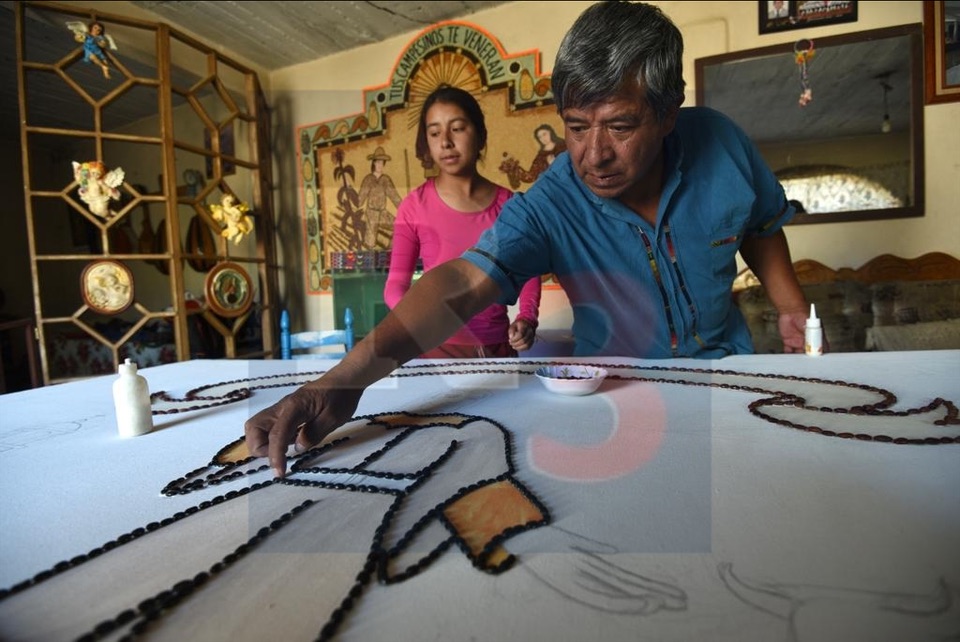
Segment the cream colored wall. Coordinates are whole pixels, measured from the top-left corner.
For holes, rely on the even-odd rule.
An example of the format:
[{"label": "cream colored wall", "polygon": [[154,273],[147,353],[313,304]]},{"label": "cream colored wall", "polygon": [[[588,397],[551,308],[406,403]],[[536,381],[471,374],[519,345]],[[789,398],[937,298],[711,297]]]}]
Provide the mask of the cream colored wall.
[{"label": "cream colored wall", "polygon": [[[316,328],[333,327],[332,296],[305,297],[303,284],[302,211],[295,147],[296,128],[362,111],[362,89],[387,83],[395,61],[419,30],[393,39],[334,56],[270,73],[271,103],[275,109],[274,132],[277,152],[277,190],[275,197],[278,215],[280,260],[285,269],[281,290],[282,303],[296,309],[305,304],[304,325]],[[926,214],[923,218],[787,227],[793,259],[810,258],[834,267],[856,267],[884,252],[911,258],[935,250],[960,255],[960,153],[960,102],[925,107]],[[922,2],[861,1],[858,5],[858,22],[759,36],[756,1],[734,2],[657,2],[684,33],[686,48],[684,62],[688,105],[695,104],[694,63],[695,58],[791,41],[801,37],[819,37],[883,27],[922,22]],[[466,20],[490,32],[510,55],[535,48],[541,52],[541,70],[548,74],[563,34],[589,2],[515,2],[468,16]],[[551,291],[544,298],[544,327],[560,327],[570,322],[562,292]]]}]

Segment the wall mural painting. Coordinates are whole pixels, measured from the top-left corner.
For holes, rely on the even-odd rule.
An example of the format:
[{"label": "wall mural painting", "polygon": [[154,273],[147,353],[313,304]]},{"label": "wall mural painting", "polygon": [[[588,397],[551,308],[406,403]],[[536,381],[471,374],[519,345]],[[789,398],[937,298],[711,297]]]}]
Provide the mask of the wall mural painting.
[{"label": "wall mural painting", "polygon": [[508,56],[494,37],[478,27],[464,22],[449,21],[435,24],[417,35],[399,56],[387,84],[363,91],[364,112],[299,128],[299,162],[303,181],[304,227],[307,294],[320,294],[330,289],[332,271],[387,269],[397,206],[410,191],[437,173],[430,163],[421,163],[415,156],[415,140],[420,108],[425,98],[440,84],[451,84],[475,94],[485,114],[489,134],[487,147],[479,170],[490,179],[516,191],[524,191],[564,148],[562,123],[554,108],[549,77],[540,76],[539,53],[534,50]]}]

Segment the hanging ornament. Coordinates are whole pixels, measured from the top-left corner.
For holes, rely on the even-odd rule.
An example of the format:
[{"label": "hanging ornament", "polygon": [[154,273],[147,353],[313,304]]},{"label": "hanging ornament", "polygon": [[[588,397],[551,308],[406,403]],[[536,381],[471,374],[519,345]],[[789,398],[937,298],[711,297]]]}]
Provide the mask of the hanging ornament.
[{"label": "hanging ornament", "polygon": [[815,55],[814,43],[812,39],[803,39],[796,42],[794,47],[795,61],[798,66],[801,86],[801,94],[798,102],[801,107],[805,107],[808,103],[812,101],[812,90],[809,83],[808,61]]},{"label": "hanging ornament", "polygon": [[233,195],[226,194],[222,196],[220,204],[210,204],[208,208],[213,219],[224,226],[220,231],[220,235],[229,240],[233,240],[235,244],[239,244],[245,236],[253,230],[254,224],[252,217],[247,214],[249,206],[242,202],[238,203]]},{"label": "hanging ornament", "polygon": [[104,50],[108,48],[115,51],[117,47],[113,38],[105,32],[105,27],[101,22],[93,21],[88,25],[79,21],[70,21],[65,24],[74,34],[75,40],[83,45],[83,59],[85,63],[97,65],[101,70],[105,78],[110,79],[109,61]]},{"label": "hanging ornament", "polygon": [[103,219],[109,219],[116,214],[109,206],[111,200],[119,200],[121,194],[118,188],[123,184],[125,174],[123,169],[119,167],[107,172],[103,161],[96,160],[82,163],[72,162],[75,180],[79,185],[78,193],[81,200],[87,204],[91,213]]}]

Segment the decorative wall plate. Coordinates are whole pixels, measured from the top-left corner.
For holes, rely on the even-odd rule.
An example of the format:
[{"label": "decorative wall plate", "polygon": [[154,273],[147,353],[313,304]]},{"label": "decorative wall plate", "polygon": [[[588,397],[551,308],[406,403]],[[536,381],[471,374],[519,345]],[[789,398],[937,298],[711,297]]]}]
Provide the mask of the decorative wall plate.
[{"label": "decorative wall plate", "polygon": [[230,262],[220,262],[207,275],[205,282],[205,292],[207,304],[214,313],[226,317],[236,317],[245,313],[251,307],[253,295],[253,289],[250,277],[240,265]]},{"label": "decorative wall plate", "polygon": [[85,267],[80,277],[81,291],[84,302],[93,310],[99,313],[113,315],[123,311],[134,301],[134,286],[132,274],[124,264],[111,260],[101,260],[92,262]]}]

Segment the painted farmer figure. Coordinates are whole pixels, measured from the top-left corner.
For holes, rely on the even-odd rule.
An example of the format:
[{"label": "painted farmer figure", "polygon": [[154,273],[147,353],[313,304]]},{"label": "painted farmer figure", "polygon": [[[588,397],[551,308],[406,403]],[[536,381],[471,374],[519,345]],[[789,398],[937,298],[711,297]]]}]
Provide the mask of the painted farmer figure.
[{"label": "painted farmer figure", "polygon": [[360,206],[365,208],[365,214],[366,226],[364,232],[364,249],[372,250],[378,248],[378,235],[381,227],[391,229],[393,216],[386,209],[388,198],[396,208],[401,203],[401,198],[390,176],[383,172],[387,161],[391,160],[390,156],[386,154],[383,148],[378,146],[373,153],[367,156],[371,163],[370,173],[363,180],[360,187],[359,196]]}]

